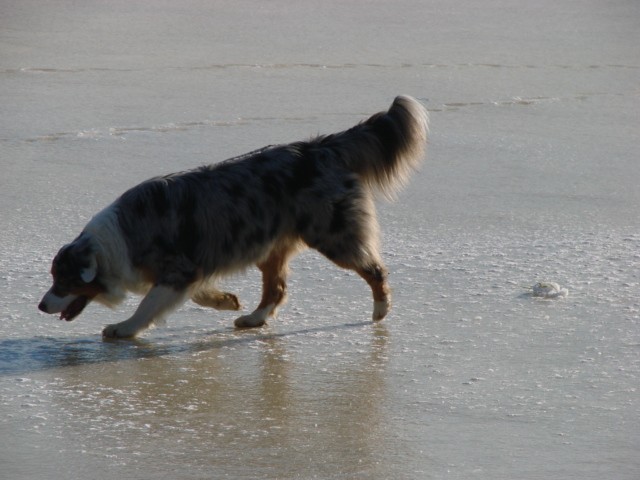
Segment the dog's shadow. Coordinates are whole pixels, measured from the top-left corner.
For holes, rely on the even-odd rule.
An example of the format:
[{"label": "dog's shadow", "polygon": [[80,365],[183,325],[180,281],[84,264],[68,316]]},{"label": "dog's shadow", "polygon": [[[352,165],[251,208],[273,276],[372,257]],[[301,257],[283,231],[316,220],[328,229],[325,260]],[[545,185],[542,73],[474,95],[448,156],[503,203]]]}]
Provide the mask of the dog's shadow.
[{"label": "dog's shadow", "polygon": [[[162,339],[156,343],[155,339],[105,340],[99,337],[62,338],[36,337],[0,340],[0,377],[19,376],[53,369],[160,357],[170,355],[190,354],[219,349],[226,347],[292,337],[312,335],[319,333],[362,328],[367,325],[374,325],[376,331],[383,329],[386,337],[386,328],[378,324],[364,321],[328,326],[314,327],[284,332],[271,332],[267,329],[253,330],[238,330],[228,329],[206,332],[203,339],[192,342],[185,342]],[[172,332],[178,337],[180,332]]]}]

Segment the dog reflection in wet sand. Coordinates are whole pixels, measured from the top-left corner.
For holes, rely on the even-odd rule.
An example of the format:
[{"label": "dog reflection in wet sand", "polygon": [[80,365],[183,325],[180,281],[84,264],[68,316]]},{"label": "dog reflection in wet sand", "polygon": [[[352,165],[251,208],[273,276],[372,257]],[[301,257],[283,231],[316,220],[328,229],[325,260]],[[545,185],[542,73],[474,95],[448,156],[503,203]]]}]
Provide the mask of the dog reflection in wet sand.
[{"label": "dog reflection in wet sand", "polygon": [[386,269],[379,254],[378,227],[373,199],[377,191],[391,198],[422,161],[427,140],[428,118],[423,106],[410,97],[398,96],[387,112],[381,112],[348,130],[295,143],[267,147],[217,164],[151,179],[127,191],[112,204],[97,214],[74,241],[62,247],[53,260],[51,271],[54,283],[39,305],[39,309],[69,321],[78,316],[90,301],[95,301],[111,307],[120,303],[129,291],[145,296],[130,319],[105,327],[103,336],[109,338],[132,338],[190,299],[200,305],[222,310],[240,310],[236,295],[216,290],[216,280],[255,264],[262,273],[263,288],[261,301],[254,311],[235,320],[235,327],[261,327],[285,300],[288,263],[294,254],[307,247],[315,249],[339,266],[356,272],[370,285],[373,295],[373,320],[382,320],[390,309],[391,301]]}]

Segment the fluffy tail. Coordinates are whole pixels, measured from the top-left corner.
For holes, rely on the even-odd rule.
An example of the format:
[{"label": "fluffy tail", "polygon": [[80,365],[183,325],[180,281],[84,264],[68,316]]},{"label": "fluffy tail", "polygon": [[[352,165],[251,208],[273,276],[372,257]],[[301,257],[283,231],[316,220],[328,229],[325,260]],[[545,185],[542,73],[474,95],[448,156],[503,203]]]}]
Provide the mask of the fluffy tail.
[{"label": "fluffy tail", "polygon": [[428,127],[428,115],[426,109],[416,100],[408,96],[397,96],[388,111],[375,114],[367,120],[346,131],[325,137],[322,142],[323,146],[331,148],[348,168],[359,175],[366,184],[383,194],[388,198],[393,199],[397,191],[407,183],[413,171],[417,169],[423,160],[427,143]]}]

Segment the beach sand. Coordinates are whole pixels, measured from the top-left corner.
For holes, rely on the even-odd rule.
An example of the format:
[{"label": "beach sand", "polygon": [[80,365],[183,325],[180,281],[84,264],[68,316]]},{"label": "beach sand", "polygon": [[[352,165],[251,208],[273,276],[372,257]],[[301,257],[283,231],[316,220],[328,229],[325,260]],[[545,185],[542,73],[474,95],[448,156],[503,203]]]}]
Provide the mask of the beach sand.
[{"label": "beach sand", "polygon": [[[4,2],[0,8],[0,365],[0,476],[13,479],[219,479],[636,479],[640,470],[640,324],[640,202],[638,148],[640,144],[640,3],[629,1],[448,2],[444,1],[344,2],[239,1],[75,2]],[[74,322],[62,322],[36,309],[50,282],[49,263],[60,246],[76,237],[87,221],[126,189],[149,177],[215,162],[261,147],[343,130],[387,107],[398,93],[416,96],[430,111],[431,131],[427,160],[395,203],[378,202],[383,249],[394,293],[394,307],[385,322],[372,325],[370,291],[357,275],[339,269],[313,252],[304,252],[292,264],[289,302],[265,329],[235,332],[232,312],[215,312],[188,304],[136,341],[102,342],[102,327],[128,317],[140,299],[133,297],[113,311],[93,304]],[[248,311],[259,299],[260,278],[256,269],[225,281],[223,287],[237,293]],[[535,298],[528,288],[539,282],[556,282],[570,293],[558,299]]]}]

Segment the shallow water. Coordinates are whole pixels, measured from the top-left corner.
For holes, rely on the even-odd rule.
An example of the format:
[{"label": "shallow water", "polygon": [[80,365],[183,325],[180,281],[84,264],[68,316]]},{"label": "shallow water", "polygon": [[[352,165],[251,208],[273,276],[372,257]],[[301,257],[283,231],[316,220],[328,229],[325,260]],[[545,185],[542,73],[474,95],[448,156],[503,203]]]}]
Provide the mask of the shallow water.
[{"label": "shallow water", "polygon": [[[637,147],[639,140],[639,8],[634,2],[545,2],[516,7],[498,0],[482,4],[401,1],[367,5],[326,2],[193,2],[145,4],[85,2],[25,2],[0,7],[1,70],[0,165],[0,468],[5,478],[272,478],[635,479],[640,469],[639,379],[640,375],[640,237]],[[379,205],[385,258],[394,290],[394,308],[386,321],[372,325],[370,291],[355,274],[340,270],[310,251],[293,261],[289,302],[269,326],[256,331],[234,331],[232,313],[215,312],[187,303],[166,324],[134,341],[102,341],[102,326],[122,319],[137,306],[133,297],[113,312],[95,304],[69,324],[38,312],[35,306],[49,285],[48,264],[58,248],[78,233],[88,219],[125,189],[151,176],[216,161],[265,145],[341,130],[389,105],[398,92],[416,96],[431,110],[432,130],[428,160],[396,203]],[[225,281],[224,288],[237,293],[247,310],[259,301],[259,273],[253,270]],[[527,288],[539,281],[555,281],[570,290],[567,299],[534,299]]]}]

